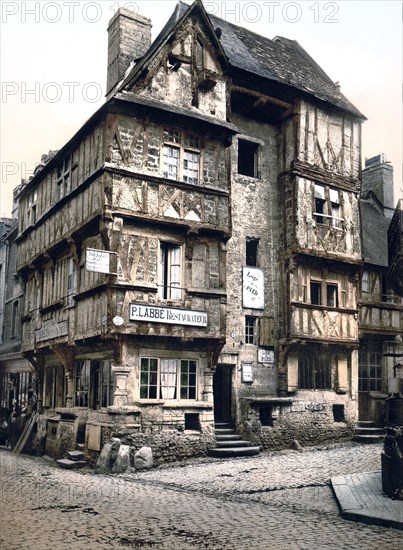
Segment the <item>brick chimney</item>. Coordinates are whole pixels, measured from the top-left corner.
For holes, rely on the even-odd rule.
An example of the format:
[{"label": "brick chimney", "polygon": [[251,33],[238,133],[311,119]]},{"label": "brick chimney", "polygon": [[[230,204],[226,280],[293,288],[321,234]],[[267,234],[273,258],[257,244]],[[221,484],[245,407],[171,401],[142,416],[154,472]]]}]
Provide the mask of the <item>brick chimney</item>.
[{"label": "brick chimney", "polygon": [[393,169],[392,165],[385,158],[383,154],[381,154],[369,159],[365,159],[365,167],[362,172],[362,184],[361,195],[365,200],[369,195],[371,191],[374,194],[383,207],[385,216],[389,217],[393,216],[394,208]]},{"label": "brick chimney", "polygon": [[152,25],[150,19],[124,8],[120,8],[110,20],[108,28],[108,58],[107,81],[107,96],[122,79],[131,63],[144,56],[150,47],[151,43],[151,31]]}]

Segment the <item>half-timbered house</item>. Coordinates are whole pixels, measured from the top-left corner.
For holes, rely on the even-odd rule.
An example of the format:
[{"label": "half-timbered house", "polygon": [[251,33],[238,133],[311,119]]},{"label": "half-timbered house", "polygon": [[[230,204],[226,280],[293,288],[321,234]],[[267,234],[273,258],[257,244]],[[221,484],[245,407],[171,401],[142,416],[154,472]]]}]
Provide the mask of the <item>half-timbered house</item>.
[{"label": "half-timbered house", "polygon": [[97,453],[111,434],[121,436],[136,447],[149,443],[160,460],[207,452],[215,444],[214,422],[229,422],[260,447],[285,446],[295,439],[307,444],[351,436],[357,416],[358,334],[357,288],[362,256],[358,199],[360,184],[361,113],[341,94],[340,90],[297,42],[281,38],[269,39],[207,14],[200,0],[189,6],[181,2],[152,45],[150,19],[120,8],[109,25],[107,101],[63,148],[34,177],[21,194],[17,268],[26,286],[22,349],[40,377],[38,439],[48,454],[59,455],[79,442],[85,443],[88,456]]}]

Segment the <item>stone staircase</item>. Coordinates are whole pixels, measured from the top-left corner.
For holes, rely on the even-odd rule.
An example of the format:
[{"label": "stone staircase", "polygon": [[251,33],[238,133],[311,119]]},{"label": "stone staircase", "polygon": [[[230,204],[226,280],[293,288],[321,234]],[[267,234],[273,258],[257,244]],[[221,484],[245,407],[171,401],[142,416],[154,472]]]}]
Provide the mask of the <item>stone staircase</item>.
[{"label": "stone staircase", "polygon": [[215,431],[217,446],[214,448],[209,449],[208,454],[210,456],[222,458],[244,457],[258,455],[260,452],[260,446],[252,446],[250,442],[243,440],[236,432],[233,425],[229,423],[215,423]]},{"label": "stone staircase", "polygon": [[371,421],[358,421],[355,431],[354,441],[361,443],[379,443],[384,441],[385,432],[383,428],[376,427],[375,423]]},{"label": "stone staircase", "polygon": [[77,469],[85,467],[88,463],[84,458],[83,448],[79,448],[85,446],[77,444],[78,450],[72,451],[68,451],[66,458],[56,460],[57,464],[61,467],[65,469]]}]

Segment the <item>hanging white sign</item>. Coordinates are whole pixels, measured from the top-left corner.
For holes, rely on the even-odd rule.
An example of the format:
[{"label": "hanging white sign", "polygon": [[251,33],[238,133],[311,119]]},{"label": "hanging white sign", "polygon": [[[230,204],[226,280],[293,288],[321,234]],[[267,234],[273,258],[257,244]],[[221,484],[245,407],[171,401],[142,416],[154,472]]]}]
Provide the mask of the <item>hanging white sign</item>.
[{"label": "hanging white sign", "polygon": [[108,251],[95,249],[87,248],[86,253],[86,267],[87,271],[109,274],[116,274],[111,272],[111,256],[117,253]]},{"label": "hanging white sign", "polygon": [[260,309],[258,310],[264,309],[264,274],[261,269],[250,267],[243,267],[243,308]]}]

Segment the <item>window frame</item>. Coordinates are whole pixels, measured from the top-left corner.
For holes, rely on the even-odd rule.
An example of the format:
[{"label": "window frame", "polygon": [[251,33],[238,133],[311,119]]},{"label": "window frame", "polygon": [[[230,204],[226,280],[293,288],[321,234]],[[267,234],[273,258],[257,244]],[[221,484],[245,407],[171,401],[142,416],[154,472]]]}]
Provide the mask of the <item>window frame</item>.
[{"label": "window frame", "polygon": [[10,335],[10,339],[14,340],[18,338],[19,334],[19,333],[18,327],[19,329],[18,319],[19,317],[20,303],[18,299],[12,302],[11,321]]},{"label": "window frame", "polygon": [[[161,150],[161,172],[164,178],[173,181],[177,181],[194,186],[198,186],[202,185],[202,156],[203,146],[201,138],[195,133],[171,127],[163,127],[161,131],[162,132],[161,141],[162,145]],[[166,153],[169,149],[173,151],[177,151],[177,156],[176,173],[174,177],[170,177],[170,171],[164,168],[169,165],[163,160],[170,157]],[[193,168],[185,167],[185,163],[193,162],[193,165],[197,164],[197,171]],[[186,158],[187,155],[197,157],[197,163],[192,158]],[[191,172],[196,173],[196,176],[190,176]]]},{"label": "window frame", "polygon": [[146,355],[141,355],[140,362],[139,399],[144,400],[160,400],[172,402],[183,401],[194,401],[198,400],[199,385],[199,360],[191,358],[165,357],[154,357]]},{"label": "window frame", "polygon": [[331,352],[325,352],[322,350],[307,350],[307,352],[298,355],[298,389],[301,390],[324,391],[333,391],[333,371],[334,363],[337,362],[337,358],[335,354]]},{"label": "window frame", "polygon": [[[245,139],[245,137],[239,137],[237,141],[237,174],[241,176],[250,177],[256,179],[260,179],[259,169],[260,143],[249,139]],[[245,160],[245,157],[250,155],[254,158]],[[253,165],[252,169],[251,169],[252,163]]]},{"label": "window frame", "polygon": [[37,189],[34,189],[28,196],[28,206],[27,210],[28,220],[28,226],[33,225],[36,223],[37,219],[37,204],[38,196]]},{"label": "window frame", "polygon": [[[309,302],[312,306],[316,306],[325,308],[340,309],[340,307],[347,308],[347,289],[343,290],[340,281],[311,278],[309,280]],[[316,300],[313,301],[314,296],[316,296]],[[313,292],[316,288],[317,292]],[[346,304],[341,306],[340,304]]]},{"label": "window frame", "polygon": [[[115,380],[112,370],[112,361],[109,359],[81,359],[74,362],[73,376],[74,396],[74,406],[94,410],[101,410],[113,405],[115,386]],[[104,370],[106,370],[107,381],[105,375]]]},{"label": "window frame", "polygon": [[74,297],[77,293],[78,271],[76,265],[72,256],[68,256],[66,259],[66,294],[65,292],[66,300],[66,307],[71,307],[75,305]]},{"label": "window frame", "polygon": [[47,408],[54,409],[58,407],[64,407],[66,402],[67,392],[67,385],[65,382],[65,373],[63,365],[51,365],[53,366],[46,367],[43,388],[43,406]]},{"label": "window frame", "polygon": [[259,259],[259,249],[260,239],[251,237],[246,237],[245,248],[245,266],[250,267],[258,267]]},{"label": "window frame", "polygon": [[72,159],[70,155],[61,161],[57,167],[56,172],[57,195],[57,200],[60,200],[67,195],[68,195],[71,190],[71,181],[72,163]]},{"label": "window frame", "polygon": [[383,361],[383,346],[378,342],[369,342],[360,346],[358,358],[358,391],[364,393],[379,392],[383,392],[385,382],[384,378],[385,372]]},{"label": "window frame", "polygon": [[245,344],[253,345],[257,345],[258,339],[258,330],[257,317],[249,315],[245,315],[245,328],[244,332]]},{"label": "window frame", "polygon": [[[184,299],[183,276],[184,263],[183,260],[184,256],[183,249],[183,245],[176,243],[165,241],[159,241],[158,289],[158,296],[160,301],[175,302],[180,302]],[[179,257],[175,258],[176,254]]]},{"label": "window frame", "polygon": [[342,230],[344,221],[344,217],[340,216],[342,213],[341,190],[331,188],[325,185],[314,182],[313,189],[312,216],[316,224],[330,226],[334,229]]}]

